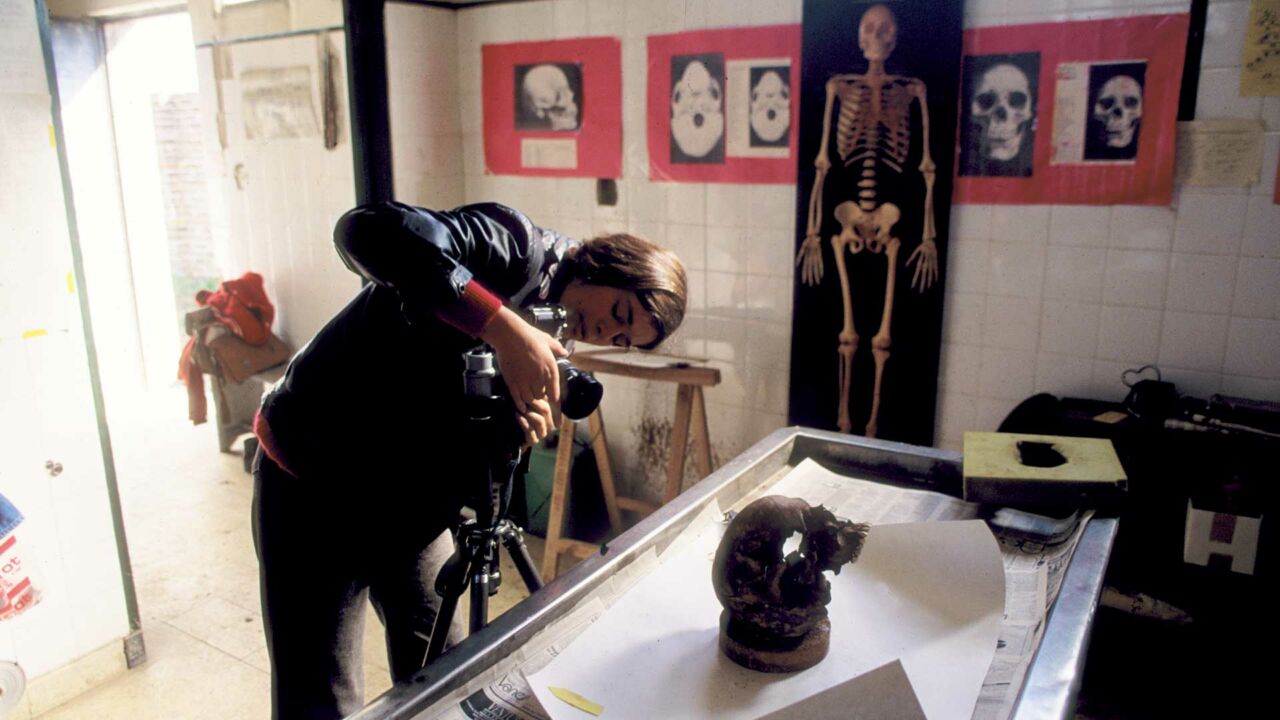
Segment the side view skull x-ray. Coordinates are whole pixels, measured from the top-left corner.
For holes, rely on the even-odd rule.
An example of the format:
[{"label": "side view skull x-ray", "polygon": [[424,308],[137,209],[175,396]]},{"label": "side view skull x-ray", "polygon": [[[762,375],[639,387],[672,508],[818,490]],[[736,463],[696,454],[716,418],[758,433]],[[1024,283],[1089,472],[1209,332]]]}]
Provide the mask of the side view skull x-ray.
[{"label": "side view skull x-ray", "polygon": [[1039,53],[973,56],[965,57],[963,72],[964,82],[962,112],[960,174],[968,176],[1015,176],[1026,177],[1032,175],[1040,61]]},{"label": "side view skull x-ray", "polygon": [[515,127],[520,130],[540,130],[571,131],[576,130],[581,126],[582,76],[580,65],[572,64],[547,64],[516,66],[516,110]]},{"label": "side view skull x-ray", "polygon": [[1084,160],[1134,160],[1137,154],[1143,109],[1143,94],[1146,66],[1145,62],[1095,64],[1090,68],[1089,87],[1089,113],[1084,154]]}]

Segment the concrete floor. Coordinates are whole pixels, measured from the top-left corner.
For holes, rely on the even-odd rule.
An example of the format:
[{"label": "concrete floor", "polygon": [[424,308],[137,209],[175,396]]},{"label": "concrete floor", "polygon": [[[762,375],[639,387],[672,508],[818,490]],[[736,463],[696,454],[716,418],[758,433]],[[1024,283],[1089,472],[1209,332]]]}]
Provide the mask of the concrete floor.
[{"label": "concrete floor", "polygon": [[[269,718],[270,675],[259,601],[257,565],[249,523],[253,481],[244,471],[239,441],[234,454],[219,454],[214,425],[192,426],[186,418],[186,396],[182,388],[173,388],[109,409],[113,450],[147,653],[146,663],[38,717],[42,720],[82,719]],[[390,687],[381,623],[369,608],[364,633],[364,665],[367,703]],[[527,595],[516,571],[505,561],[503,590],[491,602],[491,615],[496,616]],[[541,562],[542,542],[536,536],[528,540],[536,564]]]}]

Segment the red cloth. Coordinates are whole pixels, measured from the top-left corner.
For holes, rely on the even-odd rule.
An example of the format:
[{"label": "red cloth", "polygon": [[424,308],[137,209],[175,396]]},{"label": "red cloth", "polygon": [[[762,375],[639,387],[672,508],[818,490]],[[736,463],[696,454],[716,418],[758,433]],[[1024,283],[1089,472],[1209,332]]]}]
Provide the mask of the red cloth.
[{"label": "red cloth", "polygon": [[[253,345],[263,345],[269,340],[274,316],[274,307],[266,295],[261,274],[250,271],[235,280],[224,281],[216,292],[202,290],[194,296],[199,304],[213,308],[215,319],[244,341]],[[193,356],[195,345],[202,330],[197,328],[196,335],[189,339],[181,354],[178,377],[187,387],[189,418],[195,426],[207,421],[207,403],[204,392],[203,375]]]},{"label": "red cloth", "polygon": [[224,281],[218,290],[212,293],[203,290],[196,294],[197,303],[213,308],[218,321],[247,343],[260,346],[268,341],[275,311],[265,292],[262,275],[249,271],[236,280]]},{"label": "red cloth", "polygon": [[205,397],[202,371],[197,365],[192,354],[197,339],[193,336],[188,341],[181,354],[179,367],[178,378],[186,385],[188,398],[188,415],[194,426],[207,422],[207,402]]}]

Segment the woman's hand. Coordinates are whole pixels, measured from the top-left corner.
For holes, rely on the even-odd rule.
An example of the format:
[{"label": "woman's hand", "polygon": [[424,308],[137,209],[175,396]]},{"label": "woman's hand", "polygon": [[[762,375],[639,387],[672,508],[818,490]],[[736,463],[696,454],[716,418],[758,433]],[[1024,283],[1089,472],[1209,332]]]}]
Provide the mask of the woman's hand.
[{"label": "woman's hand", "polygon": [[[491,321],[480,337],[496,350],[500,369],[518,413],[527,420],[535,401],[542,400],[558,405],[560,401],[559,374],[555,359],[569,355],[557,340],[527,323],[509,308],[503,307]],[[548,419],[547,428],[552,427]]]},{"label": "woman's hand", "polygon": [[536,444],[546,438],[555,426],[552,414],[552,407],[549,401],[545,399],[539,399],[530,403],[529,410],[523,413],[517,413],[517,421],[523,433],[526,444],[526,448]]}]

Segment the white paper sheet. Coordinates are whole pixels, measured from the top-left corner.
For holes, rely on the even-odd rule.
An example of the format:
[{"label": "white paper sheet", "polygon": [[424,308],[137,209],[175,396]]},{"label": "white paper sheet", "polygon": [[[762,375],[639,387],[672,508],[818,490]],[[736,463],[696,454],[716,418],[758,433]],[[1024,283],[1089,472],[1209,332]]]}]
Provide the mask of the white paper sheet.
[{"label": "white paper sheet", "polygon": [[604,706],[604,718],[706,717],[755,719],[899,659],[928,718],[967,718],[972,714],[984,677],[993,658],[1003,609],[1004,577],[998,545],[983,522],[969,521],[874,526],[860,560],[832,579],[831,652],[821,664],[800,673],[774,675],[745,670],[724,657],[718,649],[719,605],[711,585],[710,566],[724,526],[712,525],[680,552],[667,554],[661,567],[635,586],[543,670],[528,676],[529,684],[552,719],[588,717],[553,696],[546,688],[561,686]]}]

